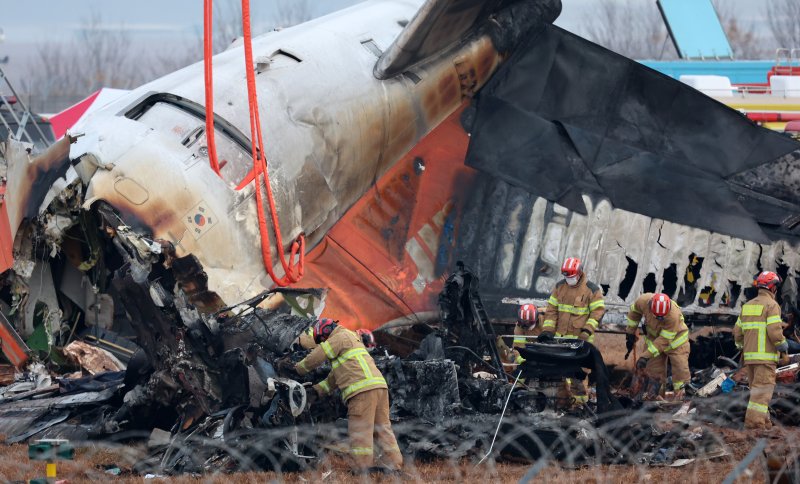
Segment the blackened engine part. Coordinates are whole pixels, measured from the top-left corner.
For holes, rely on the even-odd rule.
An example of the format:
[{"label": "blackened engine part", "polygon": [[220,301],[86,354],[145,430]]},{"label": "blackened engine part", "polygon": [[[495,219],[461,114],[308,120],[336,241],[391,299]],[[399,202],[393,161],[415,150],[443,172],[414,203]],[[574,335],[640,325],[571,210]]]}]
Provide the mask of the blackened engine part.
[{"label": "blackened engine part", "polygon": [[419,348],[413,351],[406,359],[410,361],[445,359],[445,353],[442,339],[442,335],[438,332],[432,332],[423,338],[419,345]]},{"label": "blackened engine part", "polygon": [[238,348],[225,352],[220,359],[220,370],[225,382],[222,386],[222,406],[227,408],[249,403],[249,379],[248,372],[245,362],[245,356],[243,350]]},{"label": "blackened engine part", "polygon": [[455,364],[449,360],[401,361],[395,357],[375,357],[375,363],[387,381],[390,393],[391,416],[398,419],[417,418],[430,422],[440,422],[455,415],[459,409],[461,402]]},{"label": "blackened engine part", "polygon": [[220,321],[226,348],[240,347],[244,348],[253,343],[257,344],[267,353],[282,354],[288,352],[293,342],[313,323],[310,319],[283,312],[255,308],[240,315],[224,319]]},{"label": "blackened engine part", "polygon": [[[739,113],[687,85],[547,23],[540,29],[533,29],[479,93],[465,164],[576,212],[586,214],[583,195],[609,199],[614,207],[669,221],[761,243],[770,242],[764,228],[797,236],[797,227],[782,223],[798,212],[795,203],[771,198],[769,192],[757,192],[734,178],[764,164],[768,167],[799,148],[800,144],[776,132],[759,127]],[[775,168],[768,178],[783,179]],[[675,196],[675,187],[692,187],[681,192]]]},{"label": "blackened engine part", "polygon": [[472,378],[461,378],[459,381],[459,390],[462,400],[462,405],[468,410],[481,413],[492,414],[498,414],[502,411],[503,405],[511,385],[507,381],[494,379],[488,380]]},{"label": "blackened engine part", "polygon": [[[447,279],[438,299],[441,318],[451,338],[455,337],[455,344],[446,346],[464,346],[479,356],[488,355],[492,361],[489,367],[500,377],[504,376],[502,363],[495,345],[495,334],[484,308],[478,291],[479,281],[478,277],[464,266],[463,262],[457,261],[456,269]],[[466,363],[464,359],[459,363]]]}]

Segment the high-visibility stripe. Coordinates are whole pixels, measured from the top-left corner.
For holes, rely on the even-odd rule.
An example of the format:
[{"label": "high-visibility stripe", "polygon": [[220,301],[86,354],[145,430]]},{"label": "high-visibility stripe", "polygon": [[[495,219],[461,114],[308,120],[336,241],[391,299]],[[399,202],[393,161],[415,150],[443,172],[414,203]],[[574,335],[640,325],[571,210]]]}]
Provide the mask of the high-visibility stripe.
[{"label": "high-visibility stripe", "polygon": [[775,315],[767,318],[766,323],[768,325],[772,324],[781,323],[782,322],[781,317],[780,315]]},{"label": "high-visibility stripe", "polygon": [[587,326],[591,326],[592,328],[597,329],[598,325],[598,323],[596,320],[589,318],[586,323]]},{"label": "high-visibility stripe", "polygon": [[304,359],[300,361],[297,366],[307,373],[309,372],[309,371],[305,364],[306,362],[306,360]]},{"label": "high-visibility stripe", "polygon": [[566,339],[576,339],[579,337],[576,335],[563,335],[559,333],[556,333],[556,337],[558,337]]},{"label": "high-visibility stripe", "polygon": [[685,384],[685,382],[681,381],[673,380],[673,387],[674,391],[678,391],[684,388]]},{"label": "high-visibility stripe", "polygon": [[364,355],[368,353],[365,348],[354,348],[349,350],[333,360],[331,361],[332,369],[335,369],[345,362],[353,358]]},{"label": "high-visibility stripe", "polygon": [[330,386],[327,380],[324,380],[319,383],[319,387],[323,390],[324,393],[330,393]]},{"label": "high-visibility stripe", "polygon": [[336,358],[336,355],[328,341],[324,341],[320,345],[328,358],[328,359],[332,360]]},{"label": "high-visibility stripe", "polygon": [[520,364],[526,361],[522,356],[517,356],[515,362],[516,364]]},{"label": "high-visibility stripe", "polygon": [[762,361],[778,361],[778,353],[758,352],[745,352],[744,357],[745,361],[755,361],[753,360]]},{"label": "high-visibility stripe", "polygon": [[639,322],[626,318],[627,326],[627,327],[632,328],[637,327],[639,323]]},{"label": "high-visibility stripe", "polygon": [[558,304],[558,312],[564,312],[576,315],[588,315],[590,311],[588,307],[577,307],[572,305],[564,304]]},{"label": "high-visibility stripe", "polygon": [[593,311],[594,310],[601,307],[605,308],[604,301],[605,300],[600,299],[589,304],[589,309]]},{"label": "high-visibility stripe", "polygon": [[652,357],[657,357],[660,353],[659,351],[653,343],[649,338],[645,338],[646,345],[648,350],[652,355]]},{"label": "high-visibility stripe", "polygon": [[735,326],[737,326],[741,327],[741,325],[742,323],[740,318],[737,318],[737,320],[735,324]]},{"label": "high-visibility stripe", "polygon": [[370,368],[368,364],[363,356],[357,356],[356,358],[360,366],[365,377],[366,378],[368,379],[373,377],[373,375]]},{"label": "high-visibility stripe", "polygon": [[679,336],[671,342],[668,348],[669,350],[673,350],[688,342],[689,336],[689,334],[687,330],[686,332],[684,332]]},{"label": "high-visibility stripe", "polygon": [[750,321],[746,322],[742,322],[739,327],[744,330],[759,330],[766,327],[766,321]]},{"label": "high-visibility stripe", "polygon": [[668,331],[669,330],[662,329],[659,334],[662,337],[671,341],[672,340],[676,337],[677,333],[678,332]]},{"label": "high-visibility stripe", "polygon": [[374,377],[365,379],[350,385],[343,390],[342,391],[342,396],[343,400],[347,400],[348,397],[355,392],[372,386],[386,385],[386,380],[382,377]]},{"label": "high-visibility stripe", "polygon": [[751,401],[749,401],[748,404],[747,409],[750,410],[754,410],[761,413],[768,413],[769,409],[767,405],[766,405]]},{"label": "high-visibility stripe", "polygon": [[554,306],[558,306],[558,299],[554,296],[550,296],[548,300],[548,304],[550,304]]},{"label": "high-visibility stripe", "polygon": [[513,344],[526,344],[527,340],[525,337],[521,336],[515,336],[513,340]]},{"label": "high-visibility stripe", "polygon": [[372,455],[373,453],[373,448],[371,447],[355,447],[351,449],[351,454],[356,455]]},{"label": "high-visibility stripe", "polygon": [[638,314],[642,314],[642,313],[635,305],[635,303],[632,303],[630,307],[630,311]]},{"label": "high-visibility stripe", "polygon": [[742,308],[741,316],[759,316],[763,313],[764,305],[749,304],[745,304]]},{"label": "high-visibility stripe", "polygon": [[555,321],[551,320],[545,320],[543,323],[543,328],[554,327],[555,327]]}]

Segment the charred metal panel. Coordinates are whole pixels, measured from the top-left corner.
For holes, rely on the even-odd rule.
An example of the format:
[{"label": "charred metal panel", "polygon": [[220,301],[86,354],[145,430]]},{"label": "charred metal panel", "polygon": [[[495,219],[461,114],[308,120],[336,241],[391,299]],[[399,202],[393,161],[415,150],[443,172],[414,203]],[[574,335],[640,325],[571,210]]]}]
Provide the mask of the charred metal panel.
[{"label": "charred metal panel", "polygon": [[[495,303],[506,297],[515,300],[534,300],[542,304],[560,278],[559,267],[564,257],[575,256],[583,258],[589,279],[604,287],[606,304],[610,312],[605,321],[620,322],[629,304],[645,290],[644,283],[649,274],[655,285],[646,290],[661,291],[672,286],[672,294],[688,314],[704,314],[731,315],[737,312],[741,299],[735,299],[734,287],[748,287],[759,270],[776,270],[784,266],[788,278],[800,277],[800,244],[782,240],[767,244],[761,244],[613,208],[607,200],[585,197],[586,215],[575,213],[542,198],[536,198],[531,205],[533,215],[523,218],[524,226],[520,228],[518,217],[509,216],[515,213],[517,202],[511,198],[490,195],[514,191],[514,187],[499,188],[503,181],[480,174],[466,190],[478,194],[489,194],[468,199],[455,215],[459,220],[459,235],[451,257],[473,267],[491,267],[497,272],[498,259],[508,258],[509,241],[514,233],[513,257],[518,261],[516,277],[509,279],[493,277],[481,278],[481,288],[487,301]],[[693,258],[703,260],[697,276],[687,280],[685,276]],[[502,235],[498,237],[486,237],[483,231],[491,229]],[[711,303],[707,291],[703,294],[703,288],[710,288],[715,295]],[[667,281],[669,270],[675,271],[676,281]],[[482,234],[482,238],[472,237],[473,233]]]},{"label": "charred metal panel", "polygon": [[[751,204],[771,204],[751,197],[747,204],[741,194],[730,189],[726,179],[776,160],[800,147],[794,140],[755,125],[737,112],[681,83],[551,25],[532,33],[480,94],[466,163],[579,213],[585,212],[580,195],[587,193],[607,199],[621,209],[763,243],[770,241],[758,223],[773,225],[778,215],[753,209]],[[787,165],[782,163],[764,173],[768,179],[781,177]],[[800,206],[779,206],[785,218],[800,215]]]}]

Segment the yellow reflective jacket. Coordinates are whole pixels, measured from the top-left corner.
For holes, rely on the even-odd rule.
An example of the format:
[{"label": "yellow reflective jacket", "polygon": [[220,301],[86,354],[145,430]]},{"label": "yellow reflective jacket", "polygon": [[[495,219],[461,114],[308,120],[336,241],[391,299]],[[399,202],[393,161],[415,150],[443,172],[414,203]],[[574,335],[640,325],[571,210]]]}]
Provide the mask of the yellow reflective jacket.
[{"label": "yellow reflective jacket", "polygon": [[377,388],[388,388],[385,380],[357,334],[339,325],[331,334],[327,340],[321,343],[310,352],[305,358],[295,365],[295,369],[300,376],[304,375],[323,364],[326,360],[330,361],[332,369],[329,375],[325,380],[313,387],[319,394],[327,394],[337,387],[341,390],[342,398],[345,402],[357,394]]},{"label": "yellow reflective jacket", "polygon": [[584,273],[576,286],[570,286],[563,280],[556,285],[549,299],[545,313],[545,319],[542,326],[545,331],[555,331],[556,336],[577,338],[583,328],[591,334],[589,341],[593,341],[593,336],[605,311],[602,289],[597,285],[589,281]]},{"label": "yellow reflective jacket", "polygon": [[772,293],[768,290],[760,288],[756,297],[746,302],[742,307],[741,314],[734,327],[734,337],[736,345],[743,350],[745,364],[777,364],[779,357],[775,347],[785,341],[782,329],[781,310]]},{"label": "yellow reflective jacket", "polygon": [[644,317],[645,325],[645,339],[646,351],[650,352],[650,357],[655,357],[663,353],[670,353],[685,344],[689,345],[689,332],[684,320],[684,317],[680,308],[675,301],[671,301],[670,312],[661,320],[657,319],[650,309],[650,302],[655,293],[644,293],[631,305],[626,319],[627,325],[626,331],[631,334],[635,334],[640,322]]}]

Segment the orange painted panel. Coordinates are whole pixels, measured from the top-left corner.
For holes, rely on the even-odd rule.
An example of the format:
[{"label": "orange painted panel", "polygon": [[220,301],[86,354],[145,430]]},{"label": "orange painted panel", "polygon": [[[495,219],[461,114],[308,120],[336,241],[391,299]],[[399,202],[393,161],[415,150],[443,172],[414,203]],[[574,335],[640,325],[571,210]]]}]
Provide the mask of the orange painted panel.
[{"label": "orange painted panel", "polygon": [[436,301],[445,279],[455,261],[450,261],[458,227],[458,216],[462,203],[458,196],[472,181],[476,172],[463,164],[469,139],[460,124],[460,109],[426,137],[376,183],[375,187],[362,197],[328,233],[321,243],[306,256],[306,272],[301,284],[305,287],[325,287],[329,289],[323,316],[340,320],[347,327],[373,329],[389,321],[408,316],[437,310]]}]

